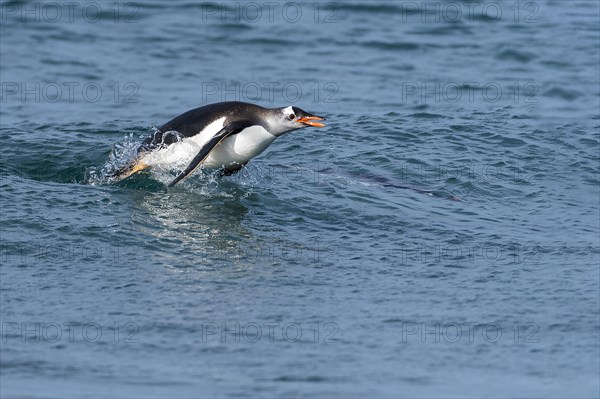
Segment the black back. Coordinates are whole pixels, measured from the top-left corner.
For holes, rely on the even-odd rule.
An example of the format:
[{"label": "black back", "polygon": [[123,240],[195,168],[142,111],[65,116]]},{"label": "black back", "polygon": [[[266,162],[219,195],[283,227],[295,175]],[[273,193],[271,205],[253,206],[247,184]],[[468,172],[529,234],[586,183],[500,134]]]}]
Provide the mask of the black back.
[{"label": "black back", "polygon": [[[225,125],[244,120],[251,121],[253,125],[264,125],[263,116],[271,110],[253,104],[241,102],[221,102],[193,109],[178,116],[161,126],[157,132],[146,138],[137,151],[140,152],[151,150],[169,145],[180,140],[184,137],[191,137],[196,135],[211,123],[220,118],[226,117]],[[180,133],[178,134],[168,133],[173,131]]]}]

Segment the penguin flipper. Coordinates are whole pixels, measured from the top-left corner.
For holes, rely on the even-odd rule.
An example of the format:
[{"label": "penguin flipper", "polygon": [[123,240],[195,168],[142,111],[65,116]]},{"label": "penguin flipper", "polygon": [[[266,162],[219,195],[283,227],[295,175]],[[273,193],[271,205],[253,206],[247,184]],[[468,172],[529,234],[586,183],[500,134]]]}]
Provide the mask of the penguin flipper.
[{"label": "penguin flipper", "polygon": [[210,154],[215,147],[226,138],[240,132],[253,124],[249,121],[239,121],[224,127],[211,138],[201,149],[184,171],[181,172],[172,182],[168,184],[168,187],[172,187],[180,181],[186,178],[198,168]]}]

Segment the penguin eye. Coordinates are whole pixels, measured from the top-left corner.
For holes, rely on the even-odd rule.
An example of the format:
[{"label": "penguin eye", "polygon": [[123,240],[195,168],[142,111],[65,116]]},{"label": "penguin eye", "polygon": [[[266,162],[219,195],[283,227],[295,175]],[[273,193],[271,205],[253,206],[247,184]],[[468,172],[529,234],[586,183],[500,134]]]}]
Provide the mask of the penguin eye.
[{"label": "penguin eye", "polygon": [[295,114],[290,114],[289,117],[290,120],[292,120],[296,118]]}]

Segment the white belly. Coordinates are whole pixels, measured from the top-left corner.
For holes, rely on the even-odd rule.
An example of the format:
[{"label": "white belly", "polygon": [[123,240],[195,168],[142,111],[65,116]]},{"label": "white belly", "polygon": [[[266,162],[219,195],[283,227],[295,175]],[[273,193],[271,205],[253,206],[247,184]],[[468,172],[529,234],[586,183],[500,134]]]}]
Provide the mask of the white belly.
[{"label": "white belly", "polygon": [[268,132],[261,126],[254,126],[245,129],[241,132],[225,139],[212,151],[204,163],[205,167],[210,168],[226,168],[244,164],[254,157],[261,153],[274,141],[276,137]]},{"label": "white belly", "polygon": [[[264,151],[276,138],[261,126],[253,126],[227,138],[215,147],[202,165],[206,168],[230,168],[244,164]],[[143,162],[151,166],[171,166],[181,168],[186,167],[201,149],[223,126],[223,122],[225,118],[221,118],[208,126],[196,136],[186,138],[163,149],[149,153],[143,157]]]}]

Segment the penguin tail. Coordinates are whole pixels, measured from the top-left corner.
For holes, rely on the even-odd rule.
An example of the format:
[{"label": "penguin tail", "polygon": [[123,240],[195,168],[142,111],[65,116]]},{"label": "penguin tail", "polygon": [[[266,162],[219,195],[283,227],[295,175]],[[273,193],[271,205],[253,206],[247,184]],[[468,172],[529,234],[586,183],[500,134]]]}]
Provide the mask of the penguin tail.
[{"label": "penguin tail", "polygon": [[117,181],[122,180],[136,173],[145,169],[149,168],[151,166],[146,164],[140,160],[136,160],[136,161],[119,169],[110,176]]}]

